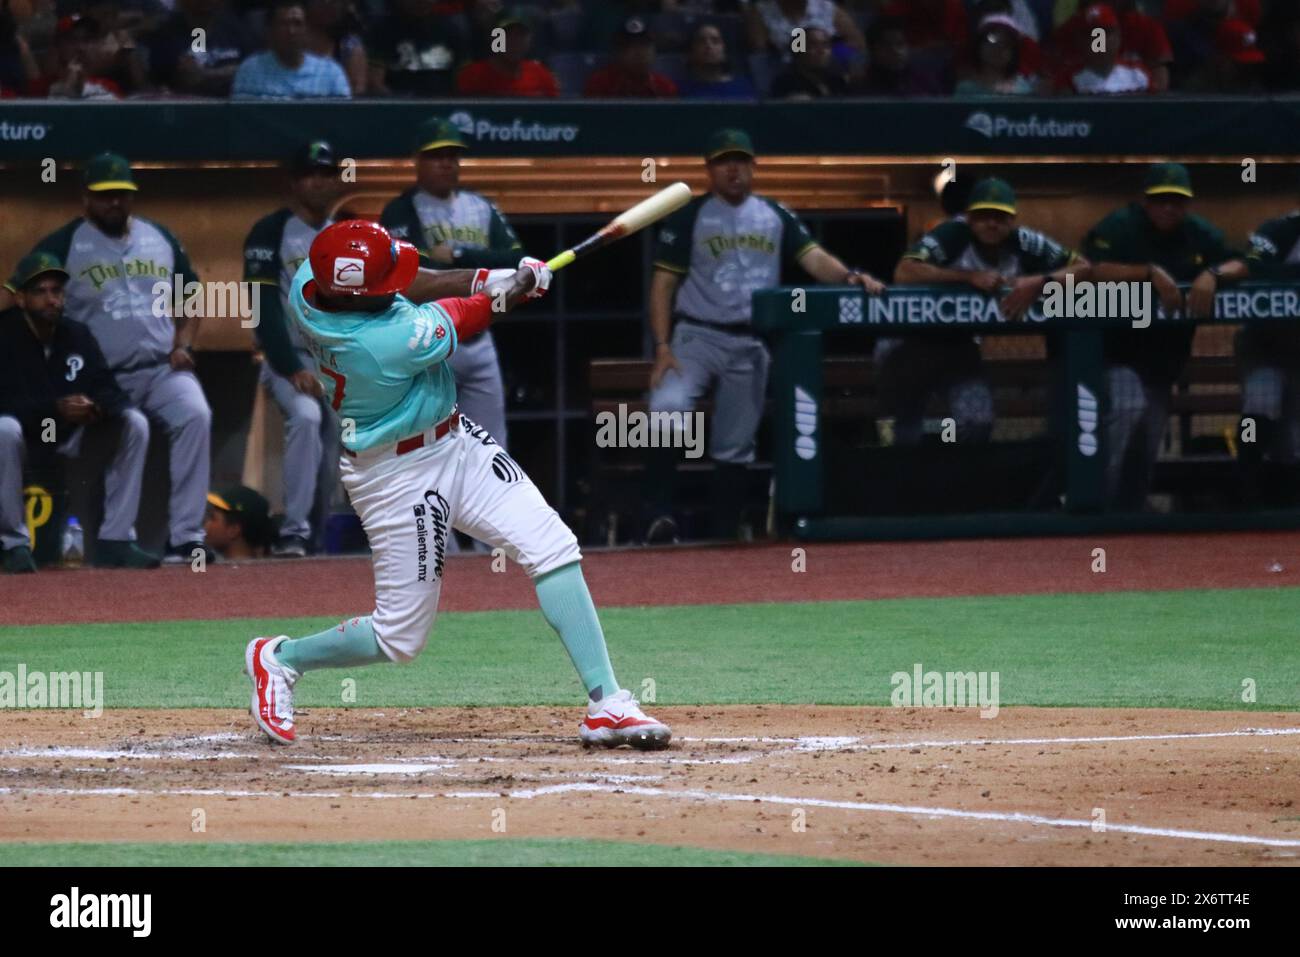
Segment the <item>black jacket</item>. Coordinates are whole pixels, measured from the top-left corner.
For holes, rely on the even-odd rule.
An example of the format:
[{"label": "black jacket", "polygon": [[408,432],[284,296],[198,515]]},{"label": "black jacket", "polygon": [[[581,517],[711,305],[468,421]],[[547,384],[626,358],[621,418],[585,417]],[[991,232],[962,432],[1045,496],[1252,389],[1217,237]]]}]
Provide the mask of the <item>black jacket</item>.
[{"label": "black jacket", "polygon": [[55,400],[69,395],[83,394],[95,401],[106,418],[121,413],[128,405],[128,396],[116,383],[93,335],[84,324],[64,318],[57,326],[47,359],[42,342],[36,337],[21,310],[13,308],[0,314],[0,415],[10,415],[20,420],[27,443],[39,443],[43,420],[50,417],[57,422],[60,441],[68,430],[56,411]]}]

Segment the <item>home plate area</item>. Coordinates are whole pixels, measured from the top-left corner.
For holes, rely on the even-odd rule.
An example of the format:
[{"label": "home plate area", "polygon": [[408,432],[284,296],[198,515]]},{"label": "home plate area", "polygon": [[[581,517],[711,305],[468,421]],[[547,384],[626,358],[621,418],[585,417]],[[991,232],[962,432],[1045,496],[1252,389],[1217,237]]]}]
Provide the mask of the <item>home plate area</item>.
[{"label": "home plate area", "polygon": [[582,750],[575,735],[580,712],[572,708],[311,709],[299,712],[299,745],[276,748],[253,730],[248,715],[228,710],[112,710],[93,720],[67,711],[15,711],[0,730],[0,841],[326,841],[525,837],[585,837],[902,864],[1294,864],[1300,861],[1300,718],[1293,714],[1117,709],[1006,708],[989,721],[973,710],[752,706],[655,707],[676,733],[670,750],[659,752]]}]

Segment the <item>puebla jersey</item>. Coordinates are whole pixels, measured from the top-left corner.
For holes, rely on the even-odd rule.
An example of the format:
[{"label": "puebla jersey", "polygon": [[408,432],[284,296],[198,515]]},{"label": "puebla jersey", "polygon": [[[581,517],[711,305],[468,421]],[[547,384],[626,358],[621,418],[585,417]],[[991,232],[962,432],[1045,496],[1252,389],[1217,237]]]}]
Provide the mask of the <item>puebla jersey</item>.
[{"label": "puebla jersey", "polygon": [[[385,206],[380,222],[396,237],[412,243],[426,259],[437,245],[449,245],[457,255],[452,268],[472,263],[476,266],[512,265],[522,249],[519,239],[497,206],[485,197],[471,190],[456,190],[446,198],[436,197],[418,188],[410,188]],[[464,256],[463,252],[489,250],[504,255],[487,262],[480,256]]]},{"label": "puebla jersey", "polygon": [[[288,304],[289,315],[318,364],[317,376],[344,426],[344,447],[355,452],[398,441],[433,426],[451,414],[456,398],[454,377],[446,361],[458,343],[455,326],[448,312],[436,303],[417,305],[399,294],[387,311],[376,313],[322,311],[307,303],[303,289],[313,280],[310,262],[304,262],[293,277]],[[354,427],[355,437],[350,436],[349,423]]]},{"label": "puebla jersey", "polygon": [[[110,369],[116,370],[166,361],[174,347],[175,327],[172,317],[173,295],[170,288],[177,273],[186,284],[199,280],[184,249],[166,227],[134,214],[128,220],[126,232],[120,237],[107,236],[87,219],[78,218],[41,240],[34,249],[50,252],[62,262],[70,277],[65,289],[67,317],[86,325],[94,335]],[[162,281],[169,285],[165,295],[156,295],[154,286]]]},{"label": "puebla jersey", "polygon": [[684,276],[676,295],[675,311],[689,317],[715,323],[743,325],[751,322],[752,292],[779,284],[782,266],[796,262],[817,245],[804,225],[782,204],[769,198],[751,194],[736,207],[710,193],[697,198],[665,219],[659,230],[654,266]]},{"label": "puebla jersey", "polygon": [[[308,258],[311,245],[317,234],[334,221],[327,219],[319,229],[306,223],[287,206],[259,220],[251,229],[245,242],[244,253],[244,278],[246,282],[255,282],[275,287],[286,317],[291,286],[298,269]],[[287,329],[292,346],[298,350],[307,350],[306,342],[296,323],[286,322]]]},{"label": "puebla jersey", "polygon": [[931,264],[937,267],[976,272],[993,270],[1008,278],[1049,273],[1066,266],[1078,258],[1073,251],[1040,232],[1023,226],[1016,228],[996,253],[996,261],[986,260],[976,245],[972,230],[964,218],[956,217],[940,224],[922,237],[904,253],[904,258]]}]

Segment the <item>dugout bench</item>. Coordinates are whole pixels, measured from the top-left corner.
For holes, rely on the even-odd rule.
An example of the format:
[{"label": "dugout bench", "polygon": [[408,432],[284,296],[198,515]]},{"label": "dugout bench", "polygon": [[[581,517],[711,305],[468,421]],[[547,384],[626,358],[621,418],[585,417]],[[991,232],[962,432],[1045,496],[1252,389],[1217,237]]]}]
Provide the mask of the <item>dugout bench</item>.
[{"label": "dugout bench", "polygon": [[[1128,318],[1047,318],[1037,304],[1022,323],[1007,322],[989,297],[957,287],[894,286],[882,297],[865,297],[855,288],[775,288],[754,294],[754,324],[768,336],[773,355],[771,385],[774,503],[777,528],[807,539],[942,537],[957,535],[1080,534],[1094,531],[1191,528],[1300,528],[1300,509],[1158,513],[1109,513],[1102,509],[1105,455],[1104,423],[1106,395],[1100,330],[1130,326]],[[1064,492],[1059,502],[1038,499],[1029,507],[971,513],[899,516],[838,514],[828,493],[827,439],[837,417],[871,418],[879,411],[871,394],[870,363],[826,359],[824,337],[829,334],[898,335],[957,328],[984,336],[1056,333],[1060,344],[1057,362],[1006,360],[987,361],[998,418],[1047,415],[1055,402],[1064,428],[1046,436]],[[1201,452],[1189,432],[1190,418],[1199,415],[1236,415],[1240,407],[1236,361],[1227,355],[1193,357],[1171,398],[1170,415],[1177,418],[1182,460],[1158,464],[1156,489],[1176,488],[1191,475],[1231,475],[1231,455]],[[1214,318],[1201,322],[1220,324],[1300,320],[1300,284],[1244,283],[1218,292]],[[1152,324],[1195,321],[1158,312]]]}]

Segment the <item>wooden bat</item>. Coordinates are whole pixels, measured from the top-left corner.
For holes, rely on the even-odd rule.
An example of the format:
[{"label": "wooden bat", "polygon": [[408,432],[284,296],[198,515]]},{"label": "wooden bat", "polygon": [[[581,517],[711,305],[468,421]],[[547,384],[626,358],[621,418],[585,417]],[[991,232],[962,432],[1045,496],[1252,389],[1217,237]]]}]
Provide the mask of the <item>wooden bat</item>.
[{"label": "wooden bat", "polygon": [[575,246],[551,258],[545,265],[553,272],[563,268],[578,259],[617,240],[633,233],[657,221],[685,205],[691,198],[691,191],[688,185],[680,181],[664,188],[615,217],[610,223]]}]

